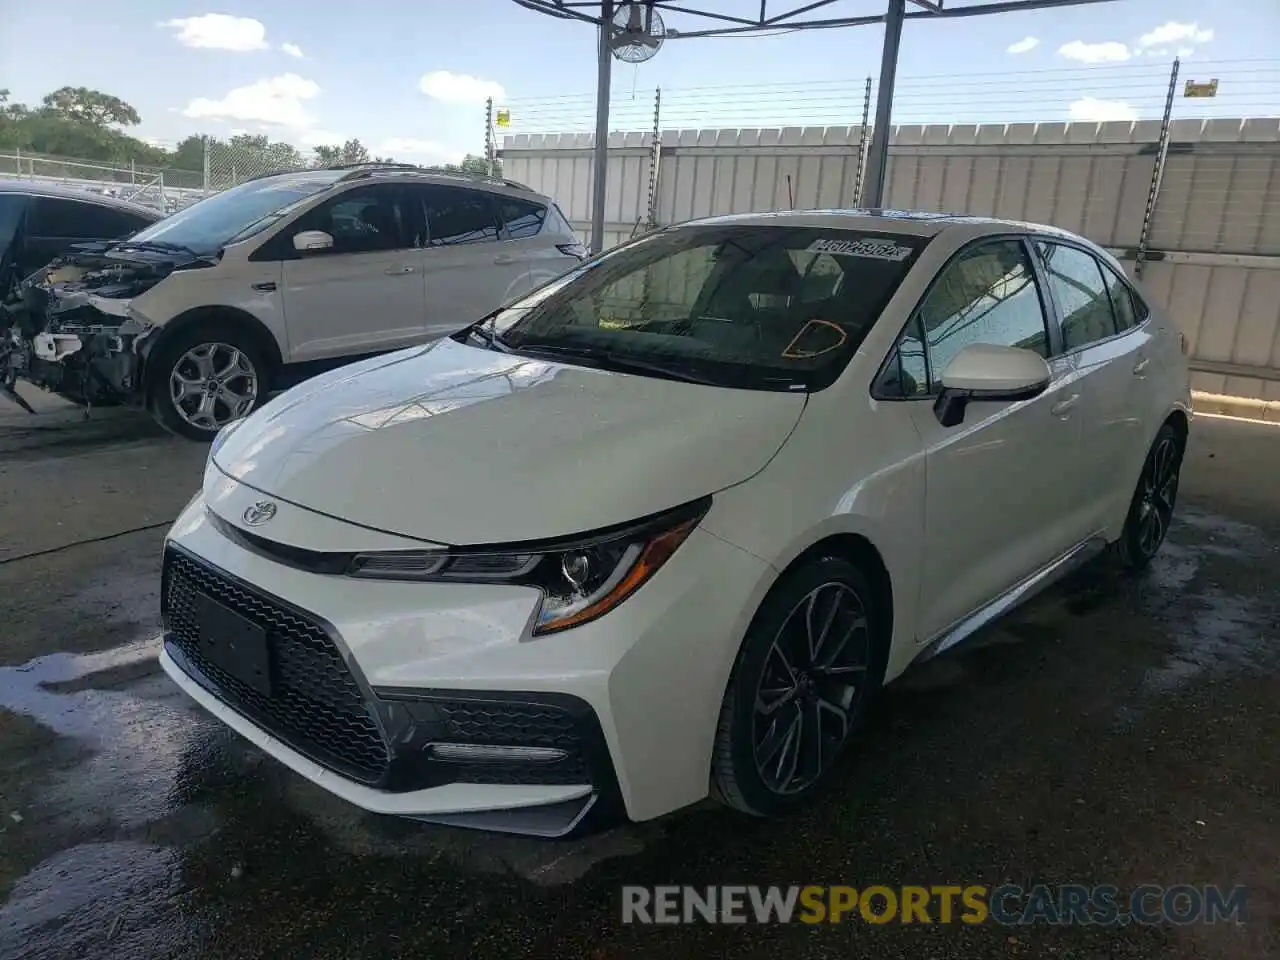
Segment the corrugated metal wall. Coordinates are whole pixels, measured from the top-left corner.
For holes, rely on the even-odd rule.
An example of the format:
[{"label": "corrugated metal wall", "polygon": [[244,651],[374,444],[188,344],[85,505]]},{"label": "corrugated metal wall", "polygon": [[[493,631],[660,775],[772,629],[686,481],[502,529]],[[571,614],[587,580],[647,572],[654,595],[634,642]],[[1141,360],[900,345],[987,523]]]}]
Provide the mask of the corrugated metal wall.
[{"label": "corrugated metal wall", "polygon": [[[1193,358],[1204,371],[1194,375],[1196,390],[1280,400],[1280,119],[1176,120],[1148,241],[1152,256],[1142,280],[1154,299],[1170,309],[1191,341]],[[1049,223],[1076,231],[1122,254],[1138,246],[1154,167],[1159,121],[1135,122],[902,126],[895,129],[890,152],[887,204],[897,208],[970,213]],[[774,129],[664,131],[662,137],[655,219],[660,225],[719,213],[850,206],[855,198],[860,140],[858,127],[797,127]],[[502,155],[506,175],[556,197],[567,216],[585,233],[591,217],[591,134],[507,136]],[[613,245],[643,230],[647,219],[651,137],[647,133],[612,134],[606,202],[606,245]]]}]

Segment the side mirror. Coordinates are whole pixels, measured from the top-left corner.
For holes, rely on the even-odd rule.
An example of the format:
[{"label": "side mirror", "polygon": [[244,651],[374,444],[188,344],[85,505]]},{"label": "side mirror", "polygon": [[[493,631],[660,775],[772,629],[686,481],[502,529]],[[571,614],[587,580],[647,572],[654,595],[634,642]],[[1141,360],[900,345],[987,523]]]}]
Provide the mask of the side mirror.
[{"label": "side mirror", "polygon": [[333,236],[323,231],[315,230],[300,231],[292,237],[295,251],[306,252],[330,249],[334,244]]},{"label": "side mirror", "polygon": [[943,427],[953,427],[963,422],[966,408],[970,402],[1014,402],[1032,399],[1044,392],[1052,378],[1048,363],[1038,354],[1027,349],[978,343],[963,348],[943,371],[941,378],[942,390],[934,404],[934,412]]}]

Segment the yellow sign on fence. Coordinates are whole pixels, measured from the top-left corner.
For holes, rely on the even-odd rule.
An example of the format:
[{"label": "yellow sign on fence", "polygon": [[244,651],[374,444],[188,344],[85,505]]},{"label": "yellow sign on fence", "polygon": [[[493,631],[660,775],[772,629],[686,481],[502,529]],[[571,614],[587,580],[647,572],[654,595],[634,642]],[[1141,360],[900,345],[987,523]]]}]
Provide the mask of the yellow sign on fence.
[{"label": "yellow sign on fence", "polygon": [[1184,90],[1184,97],[1189,98],[1211,98],[1216,97],[1219,82],[1216,78],[1207,82],[1199,83],[1187,80]]}]

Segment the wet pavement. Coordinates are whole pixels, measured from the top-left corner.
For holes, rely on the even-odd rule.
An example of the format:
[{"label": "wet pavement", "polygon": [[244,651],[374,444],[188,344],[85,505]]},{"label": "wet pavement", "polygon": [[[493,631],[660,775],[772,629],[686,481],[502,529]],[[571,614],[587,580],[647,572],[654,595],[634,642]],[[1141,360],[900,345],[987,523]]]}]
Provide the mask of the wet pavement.
[{"label": "wet pavement", "polygon": [[[0,419],[0,910],[0,958],[163,958],[634,957],[1053,958],[1146,957],[1263,958],[1280,956],[1280,477],[1280,428],[1200,419],[1184,476],[1182,516],[1150,573],[1128,580],[1097,564],[982,633],[955,654],[913,670],[886,694],[833,789],[809,810],[779,822],[749,821],[710,806],[567,843],[528,841],[375,818],[335,800],[230,734],[192,705],[155,667],[160,547],[165,526],[193,491],[205,450],[165,438],[125,415],[91,422]],[[1248,923],[1183,927],[1067,928],[946,925],[632,926],[619,923],[622,884],[1000,884],[1247,884]]]}]

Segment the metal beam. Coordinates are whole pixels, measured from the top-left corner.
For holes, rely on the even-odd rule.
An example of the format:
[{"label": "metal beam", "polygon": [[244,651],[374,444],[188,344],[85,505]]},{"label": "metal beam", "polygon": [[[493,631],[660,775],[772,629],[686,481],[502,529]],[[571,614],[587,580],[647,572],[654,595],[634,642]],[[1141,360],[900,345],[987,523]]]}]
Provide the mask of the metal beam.
[{"label": "metal beam", "polygon": [[868,178],[862,197],[863,204],[871,209],[883,206],[887,163],[888,144],[891,130],[892,106],[901,38],[905,14],[906,0],[890,0],[886,16],[881,68],[877,96],[876,114],[868,156]]},{"label": "metal beam", "polygon": [[992,14],[1007,13],[1099,3],[1118,2],[1118,0],[998,0],[1000,1],[961,7],[950,7],[942,8],[935,12],[931,10],[912,11],[906,14],[907,19],[929,18],[934,19],[950,19]]},{"label": "metal beam", "polygon": [[590,247],[592,254],[603,251],[608,159],[608,143],[611,81],[613,0],[601,0],[601,21],[598,27],[598,76],[596,98],[596,123],[593,158],[593,185],[592,224]]}]

